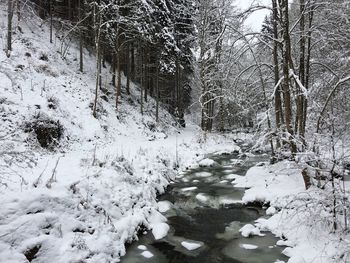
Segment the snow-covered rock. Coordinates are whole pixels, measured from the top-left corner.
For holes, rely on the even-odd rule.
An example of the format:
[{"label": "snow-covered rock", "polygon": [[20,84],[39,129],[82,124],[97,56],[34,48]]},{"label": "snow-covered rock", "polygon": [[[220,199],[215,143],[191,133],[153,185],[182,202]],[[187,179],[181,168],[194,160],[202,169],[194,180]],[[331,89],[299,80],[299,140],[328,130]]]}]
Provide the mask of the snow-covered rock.
[{"label": "snow-covered rock", "polygon": [[207,158],[205,159],[204,159],[199,162],[199,166],[202,167],[212,167],[218,164],[213,160],[208,158]]},{"label": "snow-covered rock", "polygon": [[196,195],[196,199],[201,202],[204,203],[208,201],[209,199],[205,194],[201,193],[200,193]]},{"label": "snow-covered rock", "polygon": [[171,209],[172,205],[172,203],[168,201],[161,201],[159,202],[158,203],[158,208],[159,212],[164,213]]},{"label": "snow-covered rock", "polygon": [[277,211],[275,207],[271,206],[266,210],[266,215],[272,215],[276,213]]},{"label": "snow-covered rock", "polygon": [[155,239],[158,240],[164,238],[167,234],[170,228],[168,224],[164,223],[157,223],[152,225],[152,233]]},{"label": "snow-covered rock", "polygon": [[265,235],[261,233],[259,228],[254,226],[250,224],[246,224],[246,225],[242,227],[239,231],[243,237],[248,237],[256,235],[257,236],[263,236]]}]

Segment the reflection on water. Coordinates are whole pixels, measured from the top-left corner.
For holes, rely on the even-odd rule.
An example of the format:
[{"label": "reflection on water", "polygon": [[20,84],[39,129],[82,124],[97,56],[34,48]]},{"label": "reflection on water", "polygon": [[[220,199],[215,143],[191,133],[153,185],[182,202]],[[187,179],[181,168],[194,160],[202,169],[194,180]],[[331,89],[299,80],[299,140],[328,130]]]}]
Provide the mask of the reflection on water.
[{"label": "reflection on water", "polygon": [[154,240],[151,233],[141,236],[139,241],[131,244],[122,260],[123,263],[139,263],[143,262],[156,263],[242,263],[273,263],[279,260],[287,262],[288,258],[280,253],[283,249],[275,245],[278,239],[266,232],[264,237],[243,238],[238,230],[247,223],[252,223],[258,218],[264,216],[264,211],[254,207],[245,207],[240,202],[245,190],[232,187],[232,182],[237,175],[243,176],[248,169],[256,164],[267,160],[267,156],[260,155],[254,156],[222,155],[214,155],[209,157],[218,163],[213,167],[200,167],[186,172],[183,177],[169,187],[168,192],[159,199],[163,201],[172,202],[171,208],[163,214],[168,218],[170,230],[167,236],[161,240]]}]

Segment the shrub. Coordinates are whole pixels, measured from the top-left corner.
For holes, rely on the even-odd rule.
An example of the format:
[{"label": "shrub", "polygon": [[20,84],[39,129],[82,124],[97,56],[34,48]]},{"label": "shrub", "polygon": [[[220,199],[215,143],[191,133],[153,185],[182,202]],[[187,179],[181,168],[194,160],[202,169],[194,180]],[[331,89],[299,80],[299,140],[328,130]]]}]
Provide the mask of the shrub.
[{"label": "shrub", "polygon": [[59,142],[63,137],[64,129],[60,122],[51,119],[45,116],[43,116],[39,115],[35,116],[33,120],[25,124],[25,132],[32,133],[36,138],[41,147],[48,149],[52,149],[57,146]]}]

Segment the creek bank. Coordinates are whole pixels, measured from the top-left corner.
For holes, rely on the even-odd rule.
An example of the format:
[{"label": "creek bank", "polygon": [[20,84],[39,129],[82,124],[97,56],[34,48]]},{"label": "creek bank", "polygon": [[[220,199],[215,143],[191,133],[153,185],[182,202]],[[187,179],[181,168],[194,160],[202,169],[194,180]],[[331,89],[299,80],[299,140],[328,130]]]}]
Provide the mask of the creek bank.
[{"label": "creek bank", "polygon": [[[151,232],[140,237],[139,241],[131,244],[125,257],[122,258],[122,262],[127,263],[145,262],[145,258],[139,248],[144,247],[155,256],[147,259],[147,262],[161,263],[212,262],[223,262],[228,263],[239,262],[260,263],[281,260],[287,261],[287,257],[280,253],[284,250],[276,244],[278,239],[268,232],[262,232],[261,236],[242,237],[240,230],[248,224],[253,225],[257,219],[265,216],[264,210],[257,207],[245,205],[241,201],[244,194],[245,188],[233,188],[234,177],[244,175],[250,167],[267,160],[265,155],[250,155],[246,156],[235,154],[219,154],[206,156],[213,161],[205,160],[206,165],[197,166],[185,172],[174,182],[168,188],[165,194],[159,198],[159,203],[170,227],[166,237],[159,239],[155,239]],[[183,244],[195,244],[192,250],[183,246]]]}]

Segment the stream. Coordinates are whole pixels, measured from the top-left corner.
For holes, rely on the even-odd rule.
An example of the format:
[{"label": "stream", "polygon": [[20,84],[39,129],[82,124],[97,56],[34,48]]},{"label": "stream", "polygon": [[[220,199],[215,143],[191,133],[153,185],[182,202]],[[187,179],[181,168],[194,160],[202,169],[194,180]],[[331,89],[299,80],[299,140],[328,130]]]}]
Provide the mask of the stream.
[{"label": "stream", "polygon": [[232,174],[244,175],[249,168],[261,162],[268,160],[268,156],[263,154],[246,156],[246,155],[232,154],[228,155],[211,155],[207,157],[217,162],[214,167],[201,167],[189,170],[184,173],[173,183],[169,187],[166,193],[158,199],[164,204],[169,205],[170,209],[163,213],[167,217],[170,228],[168,235],[160,240],[155,240],[151,231],[140,237],[138,241],[131,244],[127,249],[127,253],[120,262],[127,263],[194,263],[198,262],[203,263],[270,263],[282,261],[287,262],[288,258],[281,253],[284,248],[276,246],[278,239],[268,232],[264,232],[265,236],[257,236],[246,238],[239,233],[240,228],[249,223],[253,223],[257,219],[266,215],[264,210],[256,207],[243,206],[240,201],[244,193],[244,189],[234,188],[232,184],[233,179]]}]

